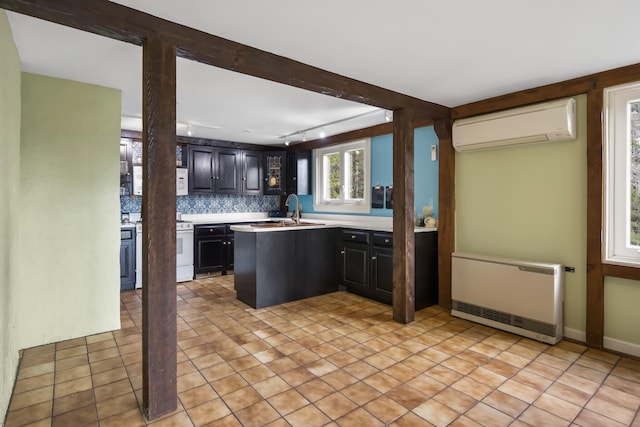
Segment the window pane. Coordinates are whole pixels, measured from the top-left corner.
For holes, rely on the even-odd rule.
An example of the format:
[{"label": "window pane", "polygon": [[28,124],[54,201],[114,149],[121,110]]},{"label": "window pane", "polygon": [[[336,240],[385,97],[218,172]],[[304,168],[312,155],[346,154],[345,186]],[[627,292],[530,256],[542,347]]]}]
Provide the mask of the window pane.
[{"label": "window pane", "polygon": [[364,150],[351,150],[346,152],[345,157],[346,162],[345,163],[348,168],[346,177],[347,199],[364,199]]},{"label": "window pane", "polygon": [[630,191],[629,208],[629,227],[628,244],[631,246],[640,246],[640,101],[636,101],[629,103],[629,143],[630,147],[629,160]]},{"label": "window pane", "polygon": [[340,177],[341,173],[340,168],[340,153],[331,153],[323,156],[323,160],[325,172],[325,188],[324,197],[328,200],[339,200],[341,192]]}]

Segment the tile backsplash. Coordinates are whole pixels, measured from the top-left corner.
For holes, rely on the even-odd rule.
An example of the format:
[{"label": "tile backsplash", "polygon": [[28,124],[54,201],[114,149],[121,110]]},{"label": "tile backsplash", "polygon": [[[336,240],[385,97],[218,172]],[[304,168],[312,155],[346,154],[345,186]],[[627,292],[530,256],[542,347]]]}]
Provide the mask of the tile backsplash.
[{"label": "tile backsplash", "polygon": [[[253,196],[231,195],[218,195],[196,194],[198,195],[177,196],[176,201],[176,211],[185,214],[231,213],[244,212],[266,212],[279,209],[280,200],[279,196],[263,195]],[[137,213],[141,213],[141,209],[142,197],[120,196],[121,212]]]}]

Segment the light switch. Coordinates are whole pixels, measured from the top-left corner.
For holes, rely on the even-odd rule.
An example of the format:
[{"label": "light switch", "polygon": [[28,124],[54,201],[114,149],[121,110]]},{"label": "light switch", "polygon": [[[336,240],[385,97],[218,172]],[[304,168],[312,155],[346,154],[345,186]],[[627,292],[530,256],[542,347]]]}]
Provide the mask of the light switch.
[{"label": "light switch", "polygon": [[432,161],[436,161],[437,159],[437,146],[438,145],[434,144],[431,147],[431,159]]}]

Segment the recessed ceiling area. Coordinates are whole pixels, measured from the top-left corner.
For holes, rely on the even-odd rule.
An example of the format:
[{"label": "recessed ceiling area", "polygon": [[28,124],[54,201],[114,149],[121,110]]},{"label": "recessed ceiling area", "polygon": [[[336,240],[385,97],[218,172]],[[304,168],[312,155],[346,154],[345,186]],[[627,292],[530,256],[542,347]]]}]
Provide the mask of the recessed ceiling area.
[{"label": "recessed ceiling area", "polygon": [[[392,3],[380,0],[327,1],[315,3],[290,0],[214,2],[203,0],[184,0],[178,5],[170,0],[121,0],[113,2],[222,37],[355,79],[424,100],[451,107],[640,62],[640,51],[635,46],[640,1],[621,0],[613,4],[596,0],[516,2],[505,0],[429,2],[414,0]],[[306,91],[185,60],[177,59],[177,109],[178,133],[186,136],[189,123],[193,136],[242,142],[283,145],[285,135],[339,121],[341,126],[324,130],[329,135],[385,122],[384,112],[368,106]],[[129,127],[139,126],[141,114],[141,48],[13,13],[8,13],[24,71],[87,82],[121,89],[123,123]],[[350,117],[361,117],[359,122],[341,121]]]}]

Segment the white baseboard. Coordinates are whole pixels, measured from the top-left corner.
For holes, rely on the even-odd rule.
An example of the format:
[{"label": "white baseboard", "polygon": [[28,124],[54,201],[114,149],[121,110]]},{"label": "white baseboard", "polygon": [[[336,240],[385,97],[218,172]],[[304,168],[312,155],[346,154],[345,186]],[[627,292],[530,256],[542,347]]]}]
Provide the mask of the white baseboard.
[{"label": "white baseboard", "polygon": [[570,339],[578,341],[583,343],[586,342],[586,332],[571,328],[565,327],[564,328],[564,336]]},{"label": "white baseboard", "polygon": [[628,355],[640,357],[640,344],[636,344],[611,338],[605,337],[603,339],[603,344],[604,348]]},{"label": "white baseboard", "polygon": [[[604,337],[603,340],[603,348],[631,356],[640,357],[640,344],[631,343],[612,338]],[[564,327],[564,336],[568,338],[582,343],[586,343],[586,332],[575,329]]]}]

